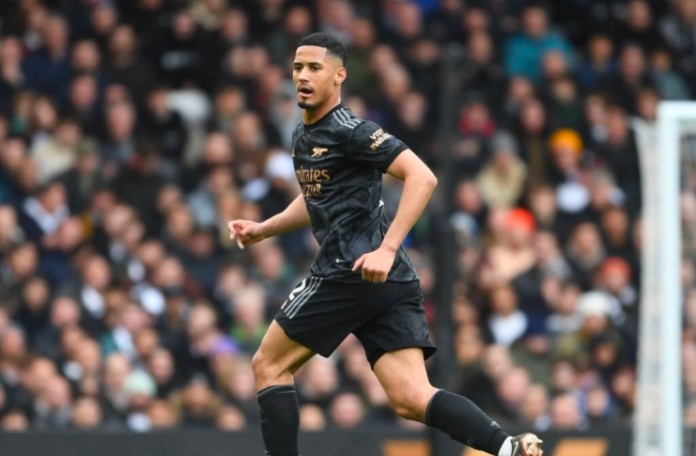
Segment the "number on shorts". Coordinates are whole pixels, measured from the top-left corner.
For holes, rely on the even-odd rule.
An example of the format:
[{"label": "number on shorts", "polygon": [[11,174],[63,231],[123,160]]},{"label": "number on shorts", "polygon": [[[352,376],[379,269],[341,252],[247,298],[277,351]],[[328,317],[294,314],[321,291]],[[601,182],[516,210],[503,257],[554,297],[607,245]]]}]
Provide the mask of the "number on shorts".
[{"label": "number on shorts", "polygon": [[292,291],[289,295],[289,300],[291,301],[295,298],[295,294],[298,294],[303,291],[306,287],[306,279],[304,279],[299,286],[292,290]]}]

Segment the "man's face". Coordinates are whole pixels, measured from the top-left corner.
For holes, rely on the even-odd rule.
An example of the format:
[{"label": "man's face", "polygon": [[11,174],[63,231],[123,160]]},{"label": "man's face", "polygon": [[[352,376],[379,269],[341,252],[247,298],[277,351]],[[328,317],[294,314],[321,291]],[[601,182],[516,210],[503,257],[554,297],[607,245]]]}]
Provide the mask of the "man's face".
[{"label": "man's face", "polygon": [[293,66],[293,79],[296,89],[298,106],[303,109],[314,109],[324,103],[340,89],[340,85],[346,76],[346,71],[339,58],[329,54],[326,48],[315,46],[302,46],[297,49],[296,56]]},{"label": "man's face", "polygon": [[547,33],[547,19],[546,14],[543,9],[536,7],[530,7],[524,11],[523,18],[523,26],[526,34],[530,37],[535,39],[541,37]]}]

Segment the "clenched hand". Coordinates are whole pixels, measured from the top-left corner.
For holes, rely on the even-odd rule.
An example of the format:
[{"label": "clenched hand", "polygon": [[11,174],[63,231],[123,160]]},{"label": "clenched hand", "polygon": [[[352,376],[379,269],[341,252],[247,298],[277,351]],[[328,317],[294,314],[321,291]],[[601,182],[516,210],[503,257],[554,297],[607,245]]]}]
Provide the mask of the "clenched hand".
[{"label": "clenched hand", "polygon": [[362,279],[374,283],[382,283],[386,282],[388,274],[392,267],[395,259],[396,252],[384,247],[380,248],[370,253],[362,255],[355,263],[352,271],[356,271],[362,267]]}]

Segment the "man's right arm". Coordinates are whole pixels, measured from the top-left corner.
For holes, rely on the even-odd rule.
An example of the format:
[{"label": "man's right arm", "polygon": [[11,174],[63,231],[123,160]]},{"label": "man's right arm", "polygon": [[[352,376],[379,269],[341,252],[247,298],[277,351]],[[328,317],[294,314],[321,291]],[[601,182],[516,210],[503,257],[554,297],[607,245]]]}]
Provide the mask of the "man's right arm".
[{"label": "man's right arm", "polygon": [[310,219],[303,194],[299,195],[284,211],[272,217],[261,223],[245,220],[235,220],[228,223],[228,227],[230,230],[230,240],[237,240],[239,247],[243,249],[245,245],[257,243],[264,239],[286,233],[306,226],[310,223]]},{"label": "man's right arm", "polygon": [[268,219],[261,224],[266,232],[268,233],[266,237],[270,237],[280,235],[307,226],[310,222],[310,218],[307,209],[304,196],[300,193],[290,204],[284,211]]}]

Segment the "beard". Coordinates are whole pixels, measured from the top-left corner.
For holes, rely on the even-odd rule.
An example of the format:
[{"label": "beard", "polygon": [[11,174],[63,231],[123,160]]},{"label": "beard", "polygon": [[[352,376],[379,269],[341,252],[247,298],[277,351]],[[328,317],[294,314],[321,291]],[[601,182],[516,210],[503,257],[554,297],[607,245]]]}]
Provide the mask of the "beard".
[{"label": "beard", "polygon": [[317,106],[321,103],[314,102],[314,103],[304,100],[299,100],[297,103],[298,107],[299,107],[304,110],[311,110],[317,108]]},{"label": "beard", "polygon": [[313,110],[319,108],[327,99],[321,99],[315,91],[310,100],[303,98],[298,97],[297,104],[301,109],[306,110]]}]

